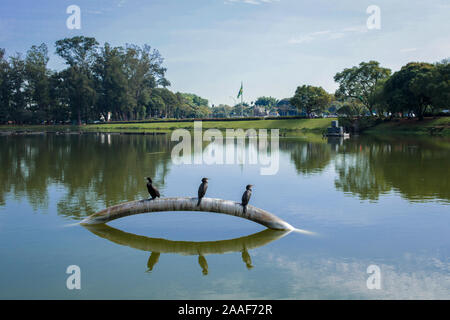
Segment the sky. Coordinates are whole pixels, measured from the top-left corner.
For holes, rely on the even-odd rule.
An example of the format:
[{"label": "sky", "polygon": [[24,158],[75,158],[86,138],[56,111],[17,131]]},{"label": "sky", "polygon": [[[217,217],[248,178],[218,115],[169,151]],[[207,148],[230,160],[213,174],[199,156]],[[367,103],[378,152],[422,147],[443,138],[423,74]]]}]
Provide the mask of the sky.
[{"label": "sky", "polygon": [[[210,104],[234,104],[242,81],[244,88],[244,100],[250,102],[261,96],[272,96],[280,99],[293,96],[297,86],[306,85],[322,86],[326,91],[335,92],[337,85],[332,78],[336,73],[365,61],[374,60],[395,72],[408,62],[414,61],[435,62],[450,57],[450,0],[396,0],[353,0],[143,0],[39,0],[1,0],[0,5],[0,48],[6,48],[7,54],[24,53],[33,45],[48,44],[51,57],[48,67],[58,70],[64,68],[64,62],[55,54],[54,42],[59,39],[80,35],[95,37],[101,45],[105,42],[118,46],[130,43],[139,45],[148,44],[159,51],[163,56],[171,91],[195,93],[209,100]],[[81,13],[81,29],[67,29],[66,22],[70,15],[66,11],[70,5],[78,5]],[[368,28],[367,21],[372,21],[374,11],[366,11],[371,4],[379,7],[379,29]]]}]

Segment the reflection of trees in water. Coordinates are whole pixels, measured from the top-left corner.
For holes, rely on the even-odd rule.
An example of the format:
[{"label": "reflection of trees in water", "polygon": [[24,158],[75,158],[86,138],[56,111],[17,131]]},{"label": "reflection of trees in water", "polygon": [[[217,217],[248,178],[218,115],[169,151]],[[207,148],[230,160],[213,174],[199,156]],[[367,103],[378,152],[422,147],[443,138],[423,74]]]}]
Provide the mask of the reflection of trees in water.
[{"label": "reflection of trees in water", "polygon": [[51,178],[47,173],[54,175],[56,171],[50,170],[53,159],[49,153],[52,149],[51,143],[42,143],[38,148],[33,142],[42,138],[29,136],[11,137],[0,137],[1,144],[0,171],[0,204],[5,205],[5,194],[12,193],[16,198],[20,198],[24,196],[29,196],[29,202],[35,208],[39,207],[46,208],[48,200],[47,185]]},{"label": "reflection of trees in water", "polygon": [[382,194],[394,189],[401,193],[404,197],[410,200],[437,199],[450,199],[450,161],[450,145],[444,140],[433,140],[429,138],[416,138],[409,140],[398,138],[394,139],[362,137],[358,139],[350,139],[345,142],[345,154],[341,154],[336,161],[336,169],[338,173],[338,177],[335,182],[336,188],[357,195],[361,198],[375,200]]},{"label": "reflection of trees in water", "polygon": [[335,166],[338,176],[335,182],[335,186],[337,189],[348,193],[357,194],[361,199],[368,200],[377,200],[380,194],[386,193],[390,190],[390,186],[385,182],[383,175],[377,176],[381,172],[372,165],[370,161],[370,157],[369,155],[362,153],[348,154],[344,154],[336,158]]},{"label": "reflection of trees in water", "polygon": [[[101,207],[110,206],[122,201],[129,201],[147,197],[144,176],[153,176],[156,186],[163,187],[169,168],[171,148],[177,142],[170,142],[170,135],[157,136],[100,134],[68,135],[49,135],[0,136],[1,153],[0,162],[0,205],[5,205],[5,196],[10,193],[18,199],[26,197],[34,209],[44,209],[48,207],[49,192],[65,192],[58,204],[58,214],[77,217],[95,212]],[[366,137],[359,137],[343,141],[313,142],[294,139],[280,139],[280,150],[289,154],[299,174],[309,174],[320,173],[333,159],[337,173],[335,183],[336,189],[356,195],[363,199],[377,200],[380,195],[395,189],[409,200],[434,199],[450,199],[450,141],[444,139],[430,138],[414,138],[410,140]]]},{"label": "reflection of trees in water", "polygon": [[298,173],[305,174],[313,174],[322,172],[324,168],[328,165],[332,157],[332,152],[329,144],[323,143],[310,142],[302,140],[280,139],[280,150],[289,153]]},{"label": "reflection of trees in water", "polygon": [[169,169],[170,154],[171,146],[170,137],[163,135],[154,136],[90,134],[86,135],[61,135],[1,137],[2,143],[2,150],[0,178],[3,182],[0,186],[0,203],[4,204],[5,193],[12,193],[17,197],[26,196],[33,207],[43,209],[47,207],[48,187],[52,184],[62,184],[66,190],[65,197],[58,202],[58,214],[73,216],[79,216],[94,212],[98,208],[94,208],[101,200],[106,207],[124,200],[133,200],[146,196],[144,176],[150,176],[155,177],[154,182],[159,186],[164,185],[164,179]]}]

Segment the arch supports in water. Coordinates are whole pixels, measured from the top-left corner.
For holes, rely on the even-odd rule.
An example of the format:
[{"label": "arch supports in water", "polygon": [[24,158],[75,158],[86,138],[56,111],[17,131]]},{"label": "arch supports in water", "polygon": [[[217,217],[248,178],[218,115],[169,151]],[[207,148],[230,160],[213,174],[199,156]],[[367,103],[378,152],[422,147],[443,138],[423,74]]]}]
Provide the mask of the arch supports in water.
[{"label": "arch supports in water", "polygon": [[280,230],[291,230],[295,229],[291,225],[274,215],[264,210],[248,205],[245,214],[241,204],[233,201],[220,199],[208,198],[203,198],[200,205],[197,207],[198,198],[182,197],[166,198],[150,200],[141,200],[124,203],[107,208],[92,215],[81,221],[81,224],[99,224],[104,223],[127,216],[150,212],[179,211],[195,211],[212,212],[226,214],[250,220],[265,226],[271,229]]}]

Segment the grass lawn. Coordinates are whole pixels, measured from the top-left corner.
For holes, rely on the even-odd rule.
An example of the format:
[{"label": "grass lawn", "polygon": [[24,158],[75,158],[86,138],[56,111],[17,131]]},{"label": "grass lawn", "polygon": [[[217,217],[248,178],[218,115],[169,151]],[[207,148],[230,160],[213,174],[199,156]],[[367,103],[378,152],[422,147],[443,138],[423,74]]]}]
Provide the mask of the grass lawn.
[{"label": "grass lawn", "polygon": [[[169,132],[172,130],[181,128],[190,130],[194,128],[194,122],[159,122],[137,123],[116,123],[96,124],[79,126],[59,125],[52,126],[36,125],[14,126],[8,125],[0,125],[0,131],[59,131],[57,132],[70,131],[99,132],[145,133],[156,132]],[[215,128],[222,129],[280,129],[280,133],[289,133],[294,136],[298,133],[304,134],[308,133],[313,134],[322,134],[335,118],[319,118],[317,119],[295,119],[227,121],[203,121],[202,124],[203,129]],[[450,136],[450,117],[438,117],[434,118],[426,118],[422,121],[415,119],[408,119],[394,120],[382,123],[364,131],[364,134],[403,134],[426,135],[437,135]]]},{"label": "grass lawn", "polygon": [[[332,118],[319,119],[292,119],[270,120],[227,121],[203,121],[202,124],[203,129],[215,128],[220,129],[236,129],[241,128],[245,130],[248,129],[279,129],[282,131],[297,130],[314,132],[319,133],[323,132],[325,129],[331,125]],[[194,122],[159,122],[157,123],[140,123],[118,124],[104,124],[90,125],[83,127],[87,130],[102,131],[150,131],[161,130],[165,131],[182,128],[185,129],[194,129]]]},{"label": "grass lawn", "polygon": [[[132,133],[153,132],[169,132],[172,130],[181,128],[190,130],[194,128],[194,122],[150,122],[146,123],[116,123],[95,124],[79,126],[74,126],[68,125],[64,126],[60,125],[26,125],[22,126],[16,125],[0,125],[0,131],[28,131],[39,132],[43,131],[52,132],[76,131],[95,132],[128,132]],[[202,125],[203,129],[217,128],[218,129],[274,129],[280,129],[280,132],[293,131],[305,132],[320,134],[331,125],[333,118],[317,119],[291,119],[269,120],[224,121],[202,121]]]},{"label": "grass lawn", "polygon": [[426,118],[422,121],[415,119],[403,119],[395,121],[385,122],[380,124],[365,131],[365,133],[374,134],[412,134],[427,135],[434,134],[441,135],[450,136],[450,117],[437,117],[435,118]]}]

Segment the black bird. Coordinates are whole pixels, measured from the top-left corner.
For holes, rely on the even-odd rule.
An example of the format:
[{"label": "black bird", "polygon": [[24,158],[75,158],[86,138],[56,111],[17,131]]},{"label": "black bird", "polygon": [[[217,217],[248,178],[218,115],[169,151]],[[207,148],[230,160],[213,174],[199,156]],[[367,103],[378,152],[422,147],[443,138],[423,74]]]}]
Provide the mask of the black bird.
[{"label": "black bird", "polygon": [[246,186],[246,190],[243,194],[242,197],[242,201],[241,205],[243,206],[243,211],[245,214],[247,209],[247,205],[249,202],[251,197],[252,191],[252,186],[254,185],[248,185]]},{"label": "black bird", "polygon": [[148,182],[147,183],[147,188],[150,195],[153,201],[157,196],[158,198],[160,197],[160,193],[157,188],[152,185],[152,179],[149,177],[147,177]]},{"label": "black bird", "polygon": [[208,178],[202,178],[202,182],[199,187],[198,192],[198,201],[197,206],[199,206],[201,202],[201,199],[205,196],[208,186]]}]

